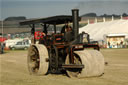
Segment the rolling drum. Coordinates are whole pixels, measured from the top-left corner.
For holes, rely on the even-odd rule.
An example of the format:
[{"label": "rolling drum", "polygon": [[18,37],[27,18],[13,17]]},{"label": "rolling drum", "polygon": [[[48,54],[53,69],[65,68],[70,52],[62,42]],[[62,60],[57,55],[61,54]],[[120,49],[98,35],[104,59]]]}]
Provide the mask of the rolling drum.
[{"label": "rolling drum", "polygon": [[[71,77],[76,77],[80,78],[85,77],[100,76],[104,73],[104,57],[103,56],[99,51],[95,50],[85,50],[81,51],[75,51],[74,53],[78,58],[79,56],[79,62],[84,65],[84,68],[80,70],[79,70],[76,72],[75,73],[73,68],[72,70],[70,69],[71,70],[66,70],[68,75]],[[68,61],[68,56],[66,59],[66,63],[70,61]],[[75,76],[71,74],[73,74],[74,72]]]}]

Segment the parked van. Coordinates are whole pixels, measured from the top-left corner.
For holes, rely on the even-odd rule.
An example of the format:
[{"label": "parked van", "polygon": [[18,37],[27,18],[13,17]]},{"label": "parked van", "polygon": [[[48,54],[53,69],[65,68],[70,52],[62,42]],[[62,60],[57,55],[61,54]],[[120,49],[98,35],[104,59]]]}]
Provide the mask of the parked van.
[{"label": "parked van", "polygon": [[14,45],[18,42],[23,41],[23,39],[9,39],[5,41],[6,47],[7,48],[8,48],[13,45]]},{"label": "parked van", "polygon": [[8,47],[12,50],[19,49],[24,49],[25,50],[29,48],[30,44],[29,40],[27,41],[20,41],[13,45],[12,45]]}]

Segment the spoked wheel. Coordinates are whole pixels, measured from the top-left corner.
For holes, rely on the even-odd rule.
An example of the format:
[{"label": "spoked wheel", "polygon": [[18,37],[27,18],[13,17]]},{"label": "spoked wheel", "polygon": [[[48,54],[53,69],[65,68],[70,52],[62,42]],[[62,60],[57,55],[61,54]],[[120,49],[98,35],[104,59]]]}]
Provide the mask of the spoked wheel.
[{"label": "spoked wheel", "polygon": [[[66,69],[67,75],[70,77],[78,77],[78,76],[81,72],[82,68],[69,68],[71,69]],[[73,55],[74,57],[74,64],[81,65],[82,63],[80,57],[78,55],[74,53]],[[69,58],[69,54],[66,58],[65,64],[71,64],[71,59]]]},{"label": "spoked wheel", "polygon": [[48,53],[47,49],[44,45],[36,44],[35,45],[31,45],[28,52],[28,67],[30,74],[39,75],[45,75],[48,71],[49,62],[47,61],[48,59]]}]

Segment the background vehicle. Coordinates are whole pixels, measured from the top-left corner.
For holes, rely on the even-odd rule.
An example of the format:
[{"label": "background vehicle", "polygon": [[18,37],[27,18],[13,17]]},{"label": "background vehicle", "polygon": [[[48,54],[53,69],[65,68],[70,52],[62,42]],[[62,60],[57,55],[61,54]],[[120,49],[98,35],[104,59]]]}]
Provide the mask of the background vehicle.
[{"label": "background vehicle", "polygon": [[[19,23],[22,25],[28,25],[32,28],[31,32],[32,36],[34,36],[35,30],[35,24],[40,23],[41,23],[43,27],[42,31],[46,34],[45,35],[41,41],[40,39],[38,44],[35,43],[36,41],[35,37],[34,40],[31,42],[33,43],[30,47],[28,53],[28,66],[30,74],[39,75],[44,75],[48,73],[66,72],[70,77],[77,77],[79,78],[84,77],[99,76],[103,74],[104,72],[104,59],[103,55],[99,52],[100,49],[98,45],[96,44],[92,44],[90,43],[89,34],[85,33],[84,32],[79,34],[79,22],[81,19],[79,16],[79,11],[78,9],[74,9],[73,11],[72,9],[72,16],[68,15],[62,15],[44,18],[37,19],[33,20],[29,20],[22,22]],[[71,31],[57,33],[56,25],[58,25],[68,23],[68,22],[72,22],[73,27]],[[54,32],[50,35],[48,35],[48,31],[49,25],[52,25],[54,28]],[[86,50],[89,48],[94,48],[91,50]]]},{"label": "background vehicle", "polygon": [[6,47],[6,48],[10,48],[9,47],[14,45],[18,43],[16,42],[22,42],[24,40],[22,39],[9,39],[5,41]]},{"label": "background vehicle", "polygon": [[24,49],[25,50],[29,48],[30,47],[30,43],[22,41],[20,41],[15,44],[8,47],[12,50],[19,49]]}]

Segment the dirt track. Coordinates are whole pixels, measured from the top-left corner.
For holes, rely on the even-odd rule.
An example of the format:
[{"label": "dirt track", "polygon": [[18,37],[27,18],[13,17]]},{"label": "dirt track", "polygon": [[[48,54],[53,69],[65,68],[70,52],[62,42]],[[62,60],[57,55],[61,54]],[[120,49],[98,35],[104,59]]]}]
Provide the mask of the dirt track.
[{"label": "dirt track", "polygon": [[105,66],[105,73],[104,75],[100,77],[86,78],[79,79],[75,78],[70,78],[65,75],[52,75],[50,74],[46,76],[37,76],[29,75],[27,68],[27,59],[26,54],[27,56],[27,51],[9,51],[4,54],[0,55],[0,85],[128,85],[128,49],[103,49],[101,51],[105,57],[105,61],[109,62],[107,66]]}]

